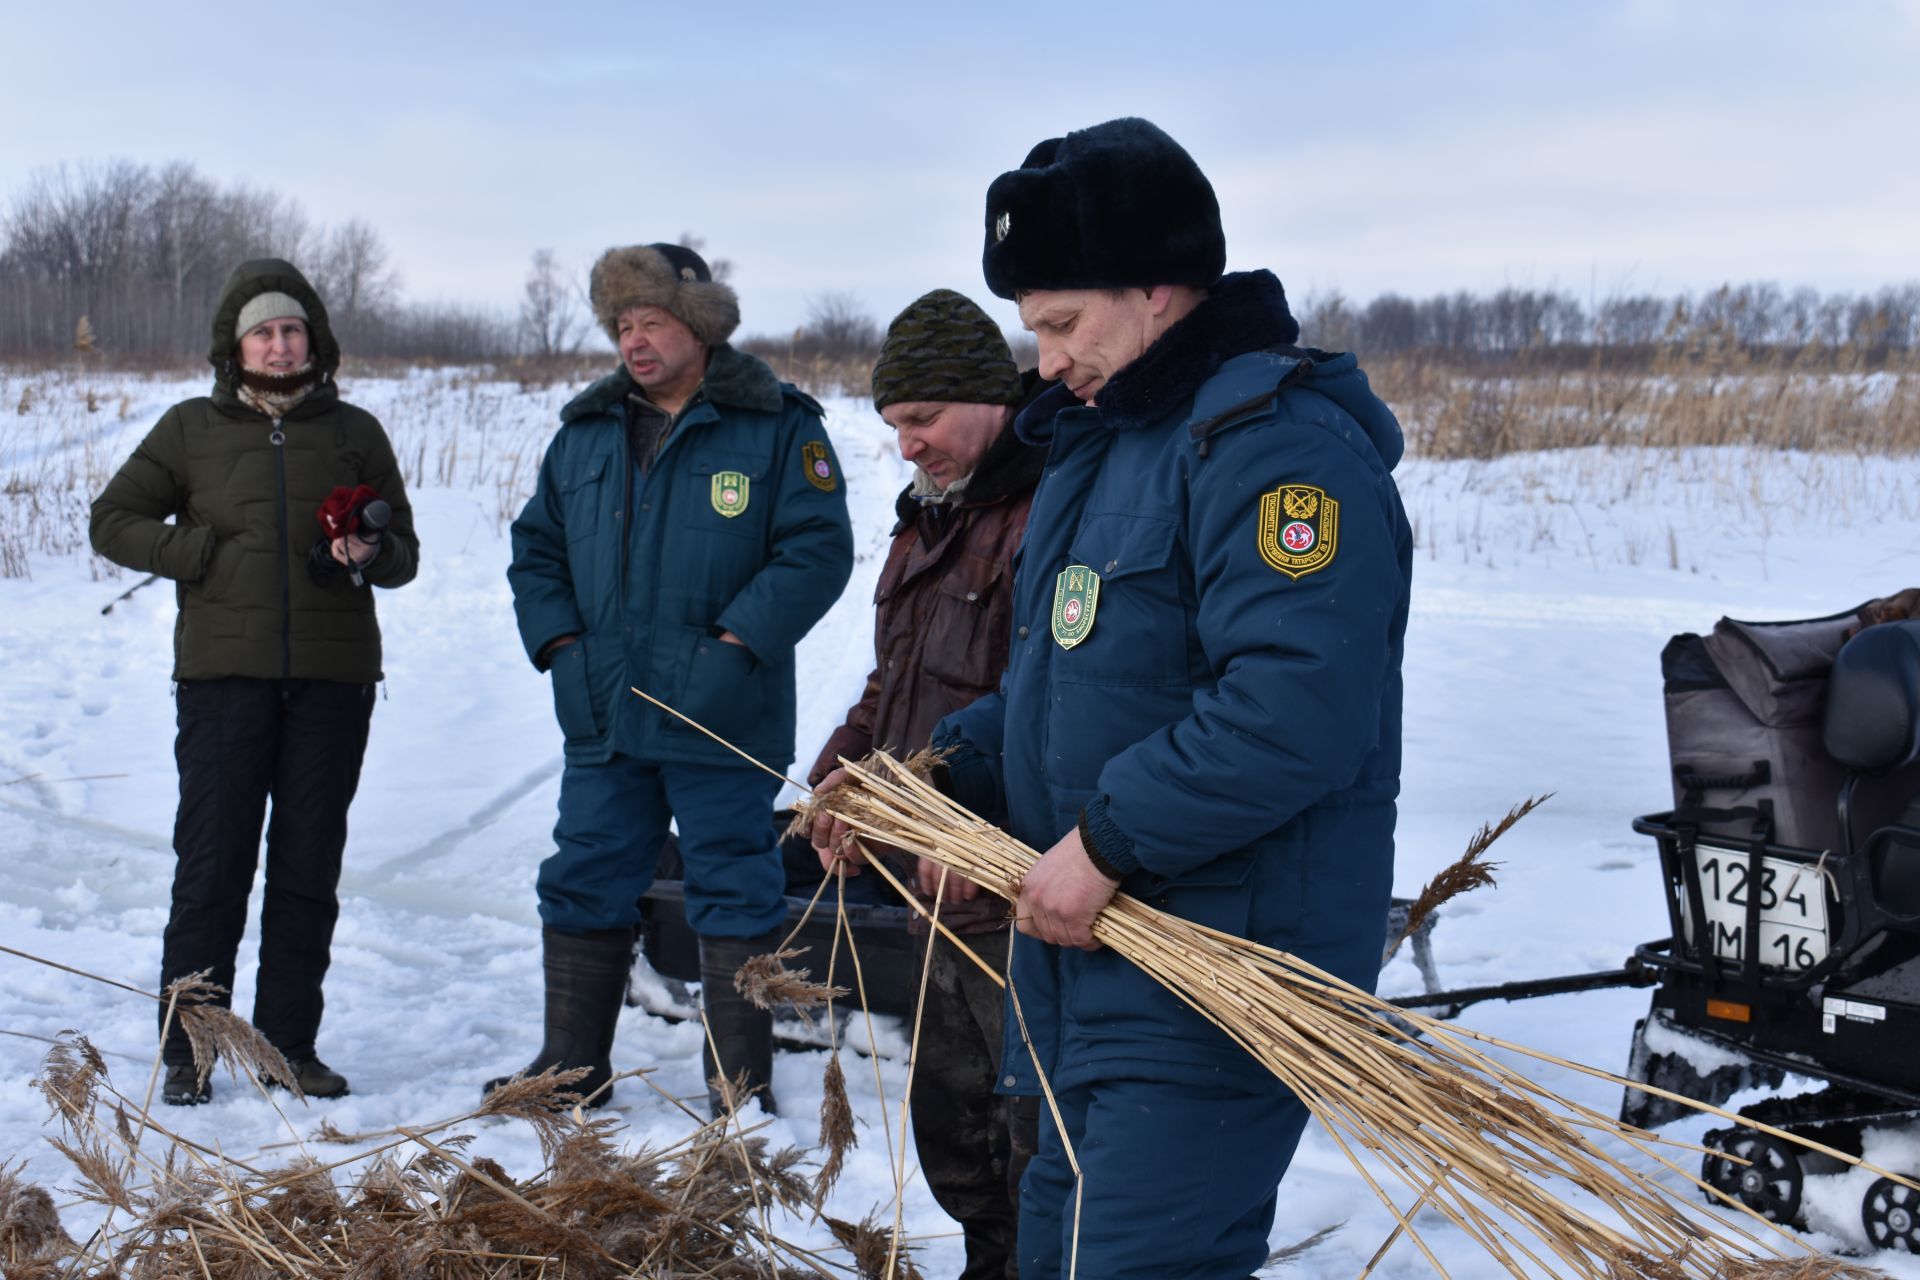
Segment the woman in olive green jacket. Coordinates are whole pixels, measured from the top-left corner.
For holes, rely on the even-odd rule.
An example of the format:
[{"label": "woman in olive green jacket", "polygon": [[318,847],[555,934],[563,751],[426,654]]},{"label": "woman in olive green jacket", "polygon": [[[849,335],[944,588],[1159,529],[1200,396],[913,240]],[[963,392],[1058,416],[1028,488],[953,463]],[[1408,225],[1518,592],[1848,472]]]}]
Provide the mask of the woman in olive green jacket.
[{"label": "woman in olive green jacket", "polygon": [[[349,805],[357,786],[382,656],[371,587],[398,587],[414,578],[419,551],[410,508],[390,442],[376,418],[339,399],[334,379],[340,356],[321,298],[297,269],[282,260],[244,262],[230,277],[212,325],[213,394],[176,404],[156,425],[92,505],[91,534],[95,551],[122,566],[175,579],[179,610],[175,631],[180,799],[174,838],[177,862],[162,961],[162,983],[205,969],[230,993],[268,800],[266,885],[253,1022],[287,1058],[304,1092],[322,1097],[347,1093],[347,1081],[315,1053]],[[167,1103],[209,1101],[211,1086],[177,1027],[164,1046]]]}]

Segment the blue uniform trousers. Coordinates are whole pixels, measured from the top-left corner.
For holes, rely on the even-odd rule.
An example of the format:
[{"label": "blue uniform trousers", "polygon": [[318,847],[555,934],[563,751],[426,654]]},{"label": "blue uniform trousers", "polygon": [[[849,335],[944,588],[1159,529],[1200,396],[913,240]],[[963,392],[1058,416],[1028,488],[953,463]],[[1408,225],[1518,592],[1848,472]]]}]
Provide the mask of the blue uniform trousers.
[{"label": "blue uniform trousers", "polygon": [[[1275,1080],[1268,1087],[1249,1074],[1251,1093],[1140,1079],[1101,1080],[1055,1093],[1061,1116],[1086,1181],[1079,1207],[1077,1275],[1112,1280],[1244,1280],[1265,1262],[1276,1205],[1276,1191],[1309,1117],[1305,1107]],[[1075,1179],[1057,1128],[1043,1105],[1038,1150],[1023,1179],[1018,1236],[1021,1280],[1063,1280],[1074,1259]],[[1191,1183],[1168,1178],[1171,1169],[1196,1171]]]},{"label": "blue uniform trousers", "polygon": [[652,884],[670,819],[677,820],[679,849],[683,860],[687,921],[698,935],[714,937],[752,937],[767,933],[786,918],[784,868],[772,824],[773,803],[781,782],[751,767],[644,761],[618,754],[602,764],[566,766],[562,777],[555,852],[541,863],[537,879],[540,915],[547,926],[571,934],[638,925],[638,901]]}]

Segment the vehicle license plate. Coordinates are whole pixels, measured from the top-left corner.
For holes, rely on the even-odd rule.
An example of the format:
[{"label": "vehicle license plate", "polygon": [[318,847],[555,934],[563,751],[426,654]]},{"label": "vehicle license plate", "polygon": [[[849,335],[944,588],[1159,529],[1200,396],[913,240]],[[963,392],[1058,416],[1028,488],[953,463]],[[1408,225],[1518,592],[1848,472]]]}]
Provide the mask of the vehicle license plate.
[{"label": "vehicle license plate", "polygon": [[[1792,971],[1808,969],[1823,961],[1829,953],[1827,898],[1831,886],[1827,873],[1809,864],[1763,856],[1757,890],[1760,900],[1759,927],[1759,956],[1762,967]],[[1748,896],[1755,891],[1747,850],[1699,843],[1694,848],[1714,956],[1731,961],[1745,960]],[[1692,918],[1683,884],[1679,887],[1681,914],[1688,942],[1692,943]]]}]

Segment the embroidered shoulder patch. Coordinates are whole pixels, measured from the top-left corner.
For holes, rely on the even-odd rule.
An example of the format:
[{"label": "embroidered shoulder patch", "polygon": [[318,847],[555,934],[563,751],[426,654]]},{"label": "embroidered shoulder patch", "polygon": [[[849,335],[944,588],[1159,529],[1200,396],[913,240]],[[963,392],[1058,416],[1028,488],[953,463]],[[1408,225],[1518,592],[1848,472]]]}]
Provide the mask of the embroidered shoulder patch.
[{"label": "embroidered shoulder patch", "polygon": [[804,445],[802,451],[803,470],[807,481],[815,487],[825,492],[832,492],[838,484],[827,445],[824,441],[811,441]]},{"label": "embroidered shoulder patch", "polygon": [[1337,551],[1339,504],[1320,487],[1287,483],[1261,496],[1256,542],[1262,558],[1276,570],[1296,580],[1331,563]]}]

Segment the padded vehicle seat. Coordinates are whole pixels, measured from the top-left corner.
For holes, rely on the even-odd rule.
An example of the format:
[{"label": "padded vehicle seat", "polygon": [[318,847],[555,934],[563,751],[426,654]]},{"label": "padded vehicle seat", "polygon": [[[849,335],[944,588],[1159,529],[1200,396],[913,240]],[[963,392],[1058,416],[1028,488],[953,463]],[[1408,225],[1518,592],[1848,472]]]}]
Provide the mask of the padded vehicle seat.
[{"label": "padded vehicle seat", "polygon": [[1867,628],[1844,645],[1835,658],[1829,685],[1823,732],[1827,752],[1850,769],[1865,773],[1882,773],[1912,762],[1920,753],[1920,621],[1902,621]]},{"label": "padded vehicle seat", "polygon": [[[1920,621],[1906,621],[1869,627],[1844,645],[1834,662],[1823,730],[1827,751],[1851,769],[1876,775],[1900,768],[1920,757]],[[1869,841],[1867,852],[1875,902],[1882,911],[1909,920],[1920,919],[1920,795],[1911,799],[1897,827],[1884,828]]]}]

